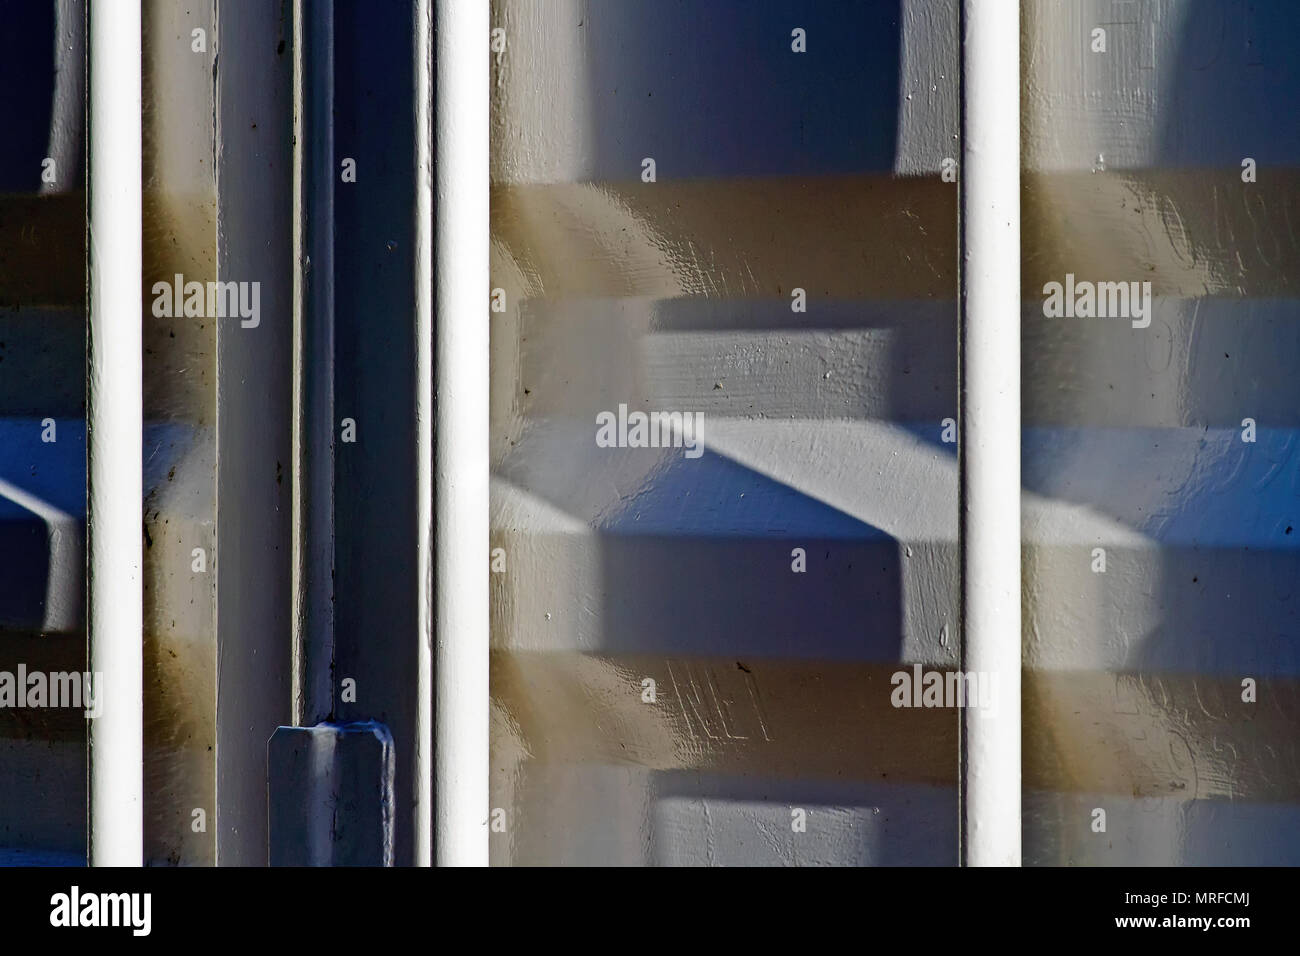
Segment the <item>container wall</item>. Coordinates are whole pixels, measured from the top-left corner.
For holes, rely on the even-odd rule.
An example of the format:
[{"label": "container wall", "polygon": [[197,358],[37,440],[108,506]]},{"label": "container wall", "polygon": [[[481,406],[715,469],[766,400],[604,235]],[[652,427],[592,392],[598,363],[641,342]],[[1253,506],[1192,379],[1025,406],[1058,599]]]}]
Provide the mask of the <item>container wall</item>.
[{"label": "container wall", "polygon": [[[493,479],[493,805],[504,810],[505,831],[492,834],[494,863],[955,863],[957,713],[892,707],[893,672],[956,664],[956,452],[944,420],[956,416],[956,183],[941,180],[944,159],[958,154],[956,11],[951,3],[505,3],[493,10],[506,44],[494,57],[492,275],[505,309],[492,313]],[[661,429],[669,447],[640,447],[635,414],[678,416]]]}]

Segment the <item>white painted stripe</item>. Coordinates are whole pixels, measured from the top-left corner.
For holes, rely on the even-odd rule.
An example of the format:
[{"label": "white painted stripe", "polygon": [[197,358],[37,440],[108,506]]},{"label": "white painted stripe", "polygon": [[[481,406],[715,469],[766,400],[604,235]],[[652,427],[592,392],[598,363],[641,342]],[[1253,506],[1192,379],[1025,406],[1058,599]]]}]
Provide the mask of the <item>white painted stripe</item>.
[{"label": "white painted stripe", "polygon": [[488,663],[489,313],[489,5],[437,0],[435,53],[437,104],[435,165],[437,208],[435,225],[436,347],[434,351],[436,532],[434,558],[436,599],[435,822],[436,860],[439,865],[486,865],[488,860],[489,690]]},{"label": "white painted stripe", "polygon": [[1017,0],[964,0],[962,11],[963,153],[961,172],[961,270],[959,496],[964,671],[993,675],[1000,691],[1000,707],[964,709],[962,814],[962,860],[967,866],[1021,865],[1021,814],[1020,662],[1021,658],[1020,491],[1020,377],[1019,6]]},{"label": "white painted stripe", "polygon": [[417,514],[417,707],[415,717],[415,770],[413,774],[414,861],[417,866],[433,865],[432,813],[433,807],[433,661],[432,647],[434,622],[432,565],[433,559],[433,324],[432,305],[433,257],[432,160],[431,11],[429,0],[418,0],[414,5],[414,42],[416,178],[416,215],[414,227],[415,339],[416,504]]},{"label": "white painted stripe", "polygon": [[90,723],[89,860],[95,866],[140,866],[142,861],[142,559],[141,24],[139,0],[96,0],[90,9],[89,342],[87,405],[89,587],[87,620],[90,670],[102,674],[108,697],[102,714]]}]

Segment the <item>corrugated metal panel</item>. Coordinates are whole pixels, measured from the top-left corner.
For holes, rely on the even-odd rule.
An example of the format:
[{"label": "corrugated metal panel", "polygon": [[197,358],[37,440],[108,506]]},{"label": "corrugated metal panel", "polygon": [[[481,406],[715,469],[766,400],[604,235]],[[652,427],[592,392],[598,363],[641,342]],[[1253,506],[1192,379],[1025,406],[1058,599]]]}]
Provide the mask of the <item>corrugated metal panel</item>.
[{"label": "corrugated metal panel", "polygon": [[[943,420],[956,415],[956,184],[941,181],[942,160],[957,153],[956,13],[954,4],[573,4],[498,3],[494,17],[508,44],[495,59],[493,285],[504,289],[509,308],[493,317],[494,546],[504,548],[505,571],[493,575],[494,807],[505,809],[505,832],[493,834],[494,863],[955,863],[957,713],[893,709],[889,675],[901,666],[956,664],[956,446],[942,442]],[[597,447],[597,414],[629,411],[703,413],[702,450]],[[807,833],[792,833],[792,809],[807,811]],[[794,29],[805,30],[807,53],[793,52]],[[792,310],[794,289],[805,290],[807,311]],[[655,182],[643,180],[643,159],[655,159]],[[643,681],[655,681],[655,703],[643,702]]]},{"label": "corrugated metal panel", "polygon": [[[1297,457],[1300,339],[1296,301],[1297,126],[1277,119],[1295,114],[1300,91],[1294,58],[1300,15],[1290,3],[1092,1],[1078,4],[1029,3],[1024,10],[1024,487],[1055,512],[1103,516],[1107,525],[1087,533],[1027,517],[1025,530],[1026,862],[1096,864],[1296,864],[1300,769],[1294,744],[1300,650],[1295,592],[1300,573],[1300,461]],[[1089,281],[1150,281],[1152,296],[1148,327],[1124,319],[1044,318],[1043,285],[1069,272]],[[1243,183],[1242,160],[1258,162],[1258,182]],[[1258,702],[1243,702],[1242,680],[1258,682]],[[1106,833],[1091,830],[1095,808],[1106,810]],[[1093,53],[1094,29],[1106,30],[1106,53]],[[1242,441],[1248,417],[1258,423],[1254,443]],[[1105,573],[1093,573],[1097,547],[1105,548]]]}]

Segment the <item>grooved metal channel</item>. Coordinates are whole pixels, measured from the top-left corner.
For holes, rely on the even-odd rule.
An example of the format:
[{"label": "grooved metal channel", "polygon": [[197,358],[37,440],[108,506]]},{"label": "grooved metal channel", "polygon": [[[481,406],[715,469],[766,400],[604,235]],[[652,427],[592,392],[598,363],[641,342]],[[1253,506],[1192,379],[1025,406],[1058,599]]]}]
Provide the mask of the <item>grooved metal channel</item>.
[{"label": "grooved metal channel", "polygon": [[[411,4],[374,5],[363,0],[335,0],[334,53],[335,327],[335,582],[335,721],[381,721],[392,731],[399,802],[393,860],[401,867],[417,862],[417,838],[427,835],[428,806],[419,804],[421,764],[417,756],[417,729],[424,716],[420,694],[420,509],[416,496],[419,461],[416,390],[418,373],[416,329],[419,195],[414,92],[416,81],[416,38]],[[342,181],[343,159],[355,159],[356,182]],[[355,436],[344,435],[340,424],[346,419],[355,423]],[[344,680],[354,681],[355,694],[342,693]]]},{"label": "grooved metal channel", "polygon": [[306,727],[329,719],[334,710],[335,498],[334,430],[335,270],[334,255],[335,227],[334,54],[334,6],[329,0],[312,4],[310,11],[300,0],[295,5],[295,189],[295,280],[294,447],[294,603],[295,650],[293,706],[294,724]]}]

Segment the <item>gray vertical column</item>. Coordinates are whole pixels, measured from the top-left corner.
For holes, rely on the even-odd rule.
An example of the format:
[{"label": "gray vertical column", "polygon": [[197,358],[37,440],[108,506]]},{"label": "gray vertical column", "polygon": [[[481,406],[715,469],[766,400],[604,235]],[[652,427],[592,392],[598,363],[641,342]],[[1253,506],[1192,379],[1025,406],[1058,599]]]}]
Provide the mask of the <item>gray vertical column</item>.
[{"label": "gray vertical column", "polygon": [[292,318],[293,109],[290,5],[219,0],[217,7],[217,117],[218,279],[259,283],[258,319],[218,318],[217,459],[217,862],[222,865],[264,865],[267,861],[266,744],[276,727],[291,720],[291,620]]}]

